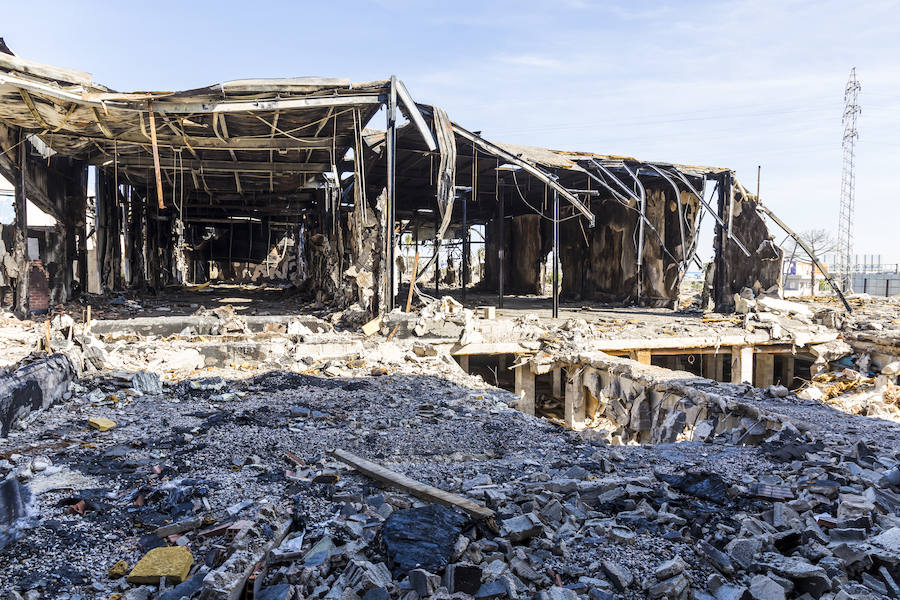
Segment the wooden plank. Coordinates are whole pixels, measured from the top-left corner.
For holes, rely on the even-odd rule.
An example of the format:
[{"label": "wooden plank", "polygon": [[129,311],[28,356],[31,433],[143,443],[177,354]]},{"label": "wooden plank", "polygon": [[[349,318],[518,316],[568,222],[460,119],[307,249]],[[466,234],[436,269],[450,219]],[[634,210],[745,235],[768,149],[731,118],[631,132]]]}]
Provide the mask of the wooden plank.
[{"label": "wooden plank", "polygon": [[163,193],[159,152],[158,148],[156,127],[154,113],[152,105],[152,101],[148,100],[148,109],[150,125],[150,132],[156,187],[158,198],[158,209],[165,209]]},{"label": "wooden plank", "polygon": [[[106,124],[98,109],[95,106],[92,110],[98,128],[101,132],[106,138],[113,138],[114,136],[112,132]],[[153,118],[151,115],[151,123],[153,122]],[[155,134],[155,132],[151,134],[152,138]]]},{"label": "wooden plank", "polygon": [[33,117],[42,128],[51,130],[52,126],[46,122],[46,121],[37,109],[30,95],[26,90],[19,88],[19,93]]},{"label": "wooden plank", "polygon": [[360,472],[376,480],[409,493],[421,499],[447,506],[458,508],[476,519],[491,519],[494,515],[494,511],[471,500],[426,484],[417,481],[341,449],[331,449],[327,454],[349,465]]}]

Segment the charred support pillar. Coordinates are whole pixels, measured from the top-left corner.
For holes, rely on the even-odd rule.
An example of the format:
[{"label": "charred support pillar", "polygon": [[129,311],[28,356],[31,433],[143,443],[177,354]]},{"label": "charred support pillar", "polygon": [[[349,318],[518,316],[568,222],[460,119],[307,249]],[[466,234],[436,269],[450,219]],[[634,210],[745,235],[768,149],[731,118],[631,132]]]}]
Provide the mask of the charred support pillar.
[{"label": "charred support pillar", "polygon": [[[505,242],[504,231],[505,209],[505,193],[498,193],[499,200],[498,205],[498,228],[499,232],[498,255],[498,308],[503,308],[504,304],[504,287],[505,265]],[[497,185],[499,186],[499,179]]]},{"label": "charred support pillar", "polygon": [[[713,277],[713,295],[716,305],[715,310],[722,312],[731,312],[733,305],[731,299],[731,287],[727,277],[730,272],[726,263],[727,259],[725,251],[729,235],[723,225],[717,224],[715,230],[715,251]],[[732,176],[730,171],[718,176],[718,214],[720,223],[729,223],[733,218]]]},{"label": "charred support pillar", "polygon": [[750,346],[736,346],[732,347],[731,362],[731,383],[752,383],[753,375],[753,348]]},{"label": "charred support pillar", "polygon": [[95,213],[94,226],[96,265],[101,293],[105,290],[108,282],[108,272],[106,259],[107,253],[107,238],[106,231],[108,226],[106,217],[109,191],[107,178],[105,172],[97,167],[95,175]]},{"label": "charred support pillar", "polygon": [[560,398],[563,396],[562,391],[562,368],[557,368],[552,370],[552,394],[554,398]]},{"label": "charred support pillar", "polygon": [[552,268],[552,318],[558,318],[559,308],[559,199],[558,192],[554,187],[553,198],[553,246],[552,259],[553,263]]},{"label": "charred support pillar", "polygon": [[131,260],[132,268],[130,285],[143,290],[146,286],[145,250],[144,227],[145,212],[144,207],[145,199],[140,195],[136,189],[132,189],[131,216],[130,229],[131,227],[132,249],[132,256]]},{"label": "charred support pillar", "polygon": [[761,388],[771,386],[774,382],[774,355],[770,353],[760,353],[756,355],[755,368],[755,386]]},{"label": "charred support pillar", "polygon": [[461,194],[462,224],[462,268],[461,279],[462,293],[461,297],[464,304],[466,302],[468,273],[469,267],[469,235],[467,221],[467,203],[466,193]]},{"label": "charred support pillar", "polygon": [[519,410],[527,414],[534,415],[535,411],[535,378],[529,363],[525,363],[515,368],[515,392],[519,399]]},{"label": "charred support pillar", "polygon": [[87,208],[86,204],[87,192],[87,173],[85,169],[84,177],[84,181],[81,188],[82,193],[78,203],[73,209],[76,213],[78,233],[77,252],[77,275],[81,292],[88,293],[88,260],[87,237]]},{"label": "charred support pillar", "polygon": [[[68,288],[68,298],[74,297],[72,281],[74,277],[78,278],[80,289],[83,293],[87,291],[86,256],[85,238],[86,234],[85,213],[87,190],[87,167],[82,163],[74,163],[71,182],[67,184],[67,192],[62,210],[68,221],[66,229],[66,264],[65,269]],[[73,270],[73,261],[77,266]]]},{"label": "charred support pillar", "polygon": [[440,277],[440,248],[437,237],[437,233],[439,229],[439,220],[436,216],[435,224],[434,259],[434,273],[435,295],[439,298],[440,290],[440,285],[439,281]]},{"label": "charred support pillar", "polygon": [[18,148],[16,149],[18,160],[17,179],[15,183],[14,209],[15,215],[15,229],[13,254],[18,272],[16,283],[14,308],[16,315],[20,318],[27,318],[29,310],[28,298],[29,278],[29,266],[27,246],[27,217],[26,194],[26,177],[28,145],[25,140],[24,132],[20,131],[18,138]]},{"label": "charred support pillar", "polygon": [[388,270],[387,276],[388,292],[386,296],[386,309],[389,313],[395,307],[395,279],[396,275],[395,252],[396,185],[396,124],[397,82],[396,77],[392,76],[389,96],[386,113],[387,124],[386,131],[386,165],[387,169],[386,180],[386,240],[387,248],[386,255]]},{"label": "charred support pillar", "polygon": [[121,288],[122,277],[120,234],[120,197],[114,178],[102,170],[98,169],[97,176],[96,208],[97,216],[96,220],[97,252],[99,264],[100,282],[103,290],[117,290]]},{"label": "charred support pillar", "polygon": [[71,287],[71,261],[69,257],[68,233],[72,225],[67,221],[57,220],[52,236],[48,241],[48,245],[51,249],[52,264],[46,265],[50,273],[49,282],[49,302],[51,306],[66,303],[70,297]]}]

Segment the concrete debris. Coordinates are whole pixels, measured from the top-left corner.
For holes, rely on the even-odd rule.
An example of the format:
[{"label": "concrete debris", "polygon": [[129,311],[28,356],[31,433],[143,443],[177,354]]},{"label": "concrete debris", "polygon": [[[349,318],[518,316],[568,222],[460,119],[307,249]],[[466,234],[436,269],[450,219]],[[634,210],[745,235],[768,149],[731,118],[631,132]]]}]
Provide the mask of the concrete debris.
[{"label": "concrete debris", "polygon": [[[30,347],[0,380],[9,389],[0,458],[0,592],[4,597],[237,598],[336,600],[436,599],[605,600],[610,598],[825,599],[897,597],[900,578],[899,336],[893,335],[900,308],[860,299],[860,314],[849,315],[814,303],[785,301],[750,287],[733,298],[740,315],[631,315],[580,310],[551,325],[534,315],[471,310],[447,296],[410,313],[396,311],[374,321],[360,305],[337,312],[323,303],[313,316],[271,317],[225,307],[164,321],[95,320],[93,329],[64,314],[10,344]],[[483,508],[484,518],[416,496],[412,487],[385,487],[335,458],[334,448],[344,448],[404,477]],[[52,354],[31,355],[47,336]],[[343,274],[359,281],[368,271]]]},{"label": "concrete debris", "polygon": [[126,577],[129,584],[152,584],[156,585],[165,580],[169,580],[175,583],[181,583],[186,579],[193,563],[193,556],[188,548],[182,546],[162,547],[152,549],[139,560]]},{"label": "concrete debris", "polygon": [[110,430],[116,426],[116,422],[110,419],[103,417],[91,417],[88,421],[88,425],[93,428],[101,432]]},{"label": "concrete debris", "polygon": [[213,335],[248,334],[250,330],[245,319],[237,314],[234,307],[231,304],[213,309],[208,309],[202,308],[194,314],[198,316],[213,317],[216,321],[209,333]]},{"label": "concrete debris", "polygon": [[158,375],[144,370],[139,370],[134,373],[131,380],[133,389],[144,394],[160,394],[163,390],[161,381]]}]

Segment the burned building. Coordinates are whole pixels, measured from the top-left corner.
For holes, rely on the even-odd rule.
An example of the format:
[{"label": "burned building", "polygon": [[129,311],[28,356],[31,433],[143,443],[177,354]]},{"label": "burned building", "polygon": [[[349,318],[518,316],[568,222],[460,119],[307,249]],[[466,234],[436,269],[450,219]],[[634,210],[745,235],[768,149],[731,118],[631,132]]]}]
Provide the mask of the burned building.
[{"label": "burned building", "polygon": [[[0,229],[0,293],[18,315],[0,313],[0,589],[4,598],[415,600],[603,600],[607,598],[896,598],[900,571],[900,429],[900,304],[849,298],[859,310],[780,299],[781,255],[762,217],[788,228],[726,169],[503,144],[454,122],[439,106],[418,103],[398,78],[361,83],[325,78],[247,79],[179,92],[115,92],[85,73],[22,60],[0,42],[0,173],[14,185],[15,222]],[[700,305],[676,311],[685,272],[705,269]],[[702,224],[715,228],[714,259],[706,266],[697,260]],[[28,223],[28,201],[54,218],[52,227]]]},{"label": "burned building", "polygon": [[[461,246],[465,269],[471,270],[470,233],[474,226],[484,228],[478,290],[496,293],[501,307],[504,294],[542,294],[544,274],[555,273],[550,296],[583,300],[674,307],[681,279],[696,259],[699,226],[705,215],[717,227],[711,295],[718,309],[730,310],[734,294],[747,286],[756,292],[779,289],[781,257],[756,209],[757,200],[737,182],[731,170],[640,161],[632,158],[539,149],[492,142],[454,122],[440,108],[417,104],[398,78],[363,83],[321,78],[233,81],[181,92],[118,93],[97,83],[86,73],[34,63],[13,55],[4,45],[0,57],[0,172],[16,186],[17,235],[9,251],[24,274],[24,198],[57,219],[56,262],[50,277],[51,297],[62,304],[87,283],[87,239],[94,238],[98,279],[102,290],[159,289],[167,285],[280,280],[296,284],[323,302],[342,308],[355,303],[371,317],[401,304],[400,287],[416,279],[415,291],[426,294],[426,278],[440,283],[441,247]],[[398,243],[404,234],[431,248],[431,257],[412,269],[399,269]],[[27,312],[27,275],[18,277],[16,307],[20,314]],[[95,168],[96,206],[87,206],[88,167]],[[365,128],[379,110],[387,114],[384,131]],[[469,273],[450,284],[465,294]]]}]

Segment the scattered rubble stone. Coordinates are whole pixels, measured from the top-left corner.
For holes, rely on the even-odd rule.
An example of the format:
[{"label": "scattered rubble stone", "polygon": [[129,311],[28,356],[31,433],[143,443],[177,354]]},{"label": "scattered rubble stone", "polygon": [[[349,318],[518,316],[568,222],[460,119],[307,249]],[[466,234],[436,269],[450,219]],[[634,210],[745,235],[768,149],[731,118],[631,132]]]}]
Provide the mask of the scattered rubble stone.
[{"label": "scattered rubble stone", "polygon": [[127,561],[123,560],[119,560],[110,568],[106,576],[111,579],[119,579],[125,576],[129,571],[129,565]]},{"label": "scattered rubble stone", "polygon": [[615,561],[609,560],[603,560],[602,563],[603,572],[607,575],[618,590],[624,591],[630,587],[634,579],[634,577],[630,570]]},{"label": "scattered rubble stone", "polygon": [[108,431],[116,426],[116,422],[110,419],[103,417],[91,417],[88,421],[89,426],[100,431]]},{"label": "scattered rubble stone", "polygon": [[[883,392],[845,414],[832,400],[875,389],[875,377],[891,377],[892,367],[854,357],[852,363],[826,359],[812,386],[830,406],[801,398],[780,384],[763,389],[691,378],[690,395],[658,390],[657,368],[593,362],[589,368],[616,381],[594,402],[620,421],[594,419],[586,432],[565,431],[551,424],[560,401],[542,398],[549,420],[518,413],[515,396],[462,372],[433,338],[411,337],[382,351],[374,332],[350,357],[317,361],[301,351],[324,334],[344,344],[340,326],[321,329],[305,322],[267,329],[269,338],[290,335],[289,350],[259,373],[207,368],[204,356],[181,339],[137,345],[153,358],[140,362],[113,339],[85,337],[72,343],[87,350],[87,373],[72,386],[70,397],[13,426],[0,461],[0,523],[27,520],[0,552],[0,593],[63,598],[227,598],[256,584],[256,598],[309,598],[313,600],[448,600],[448,596],[548,600],[662,598],[826,599],[896,597],[900,548],[897,426],[882,417]],[[474,522],[456,511],[392,491],[332,460],[327,451],[341,446],[413,478],[486,505],[496,512],[496,522]],[[196,564],[160,587],[160,575],[146,585],[103,577],[103,568],[118,561],[133,565],[154,548],[196,556]],[[552,329],[524,320],[517,332],[548,359],[581,351],[574,340],[592,325],[575,321]],[[480,336],[464,308],[438,302],[425,317],[413,314],[398,335],[456,327],[457,336]],[[762,301],[754,293],[747,320],[759,326],[803,312]],[[101,414],[118,424],[103,435],[85,434],[83,423]],[[249,320],[223,313],[224,331],[250,329]],[[821,355],[834,356],[847,349],[831,343]],[[70,548],[91,548],[88,559]]]}]

